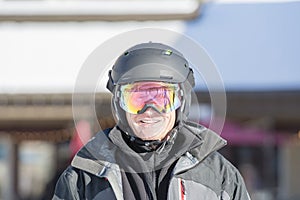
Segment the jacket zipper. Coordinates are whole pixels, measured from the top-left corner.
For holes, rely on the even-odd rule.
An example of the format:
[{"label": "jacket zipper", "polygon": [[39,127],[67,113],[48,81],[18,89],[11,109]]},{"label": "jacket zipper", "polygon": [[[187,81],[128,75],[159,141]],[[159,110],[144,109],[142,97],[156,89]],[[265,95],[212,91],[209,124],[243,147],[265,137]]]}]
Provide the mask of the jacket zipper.
[{"label": "jacket zipper", "polygon": [[183,181],[180,177],[179,182],[179,188],[180,200],[186,200],[186,190],[184,180]]}]

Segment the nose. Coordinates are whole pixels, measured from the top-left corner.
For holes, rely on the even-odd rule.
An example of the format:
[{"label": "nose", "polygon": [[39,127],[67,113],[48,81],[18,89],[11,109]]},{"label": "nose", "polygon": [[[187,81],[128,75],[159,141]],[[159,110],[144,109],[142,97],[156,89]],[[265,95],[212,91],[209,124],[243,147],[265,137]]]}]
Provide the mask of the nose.
[{"label": "nose", "polygon": [[157,111],[151,107],[150,107],[146,108],[146,109],[144,113],[152,113]]}]

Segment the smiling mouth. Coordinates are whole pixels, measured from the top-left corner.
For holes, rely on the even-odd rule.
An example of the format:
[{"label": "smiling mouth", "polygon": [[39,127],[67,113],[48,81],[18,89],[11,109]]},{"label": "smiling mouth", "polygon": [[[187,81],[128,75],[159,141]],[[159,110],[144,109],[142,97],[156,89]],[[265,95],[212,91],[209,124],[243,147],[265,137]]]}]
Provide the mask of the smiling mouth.
[{"label": "smiling mouth", "polygon": [[140,122],[140,124],[155,124],[159,122],[161,120],[149,119],[142,119],[138,122]]}]

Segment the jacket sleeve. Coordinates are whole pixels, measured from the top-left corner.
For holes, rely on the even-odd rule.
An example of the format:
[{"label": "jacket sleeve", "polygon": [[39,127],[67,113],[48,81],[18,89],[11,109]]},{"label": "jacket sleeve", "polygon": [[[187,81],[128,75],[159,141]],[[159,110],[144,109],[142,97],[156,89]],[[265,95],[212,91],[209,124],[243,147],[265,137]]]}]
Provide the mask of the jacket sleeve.
[{"label": "jacket sleeve", "polygon": [[251,199],[248,193],[243,179],[241,175],[238,170],[235,170],[235,171],[230,182],[225,186],[225,189],[222,194],[222,198],[220,199],[241,200],[251,200]]},{"label": "jacket sleeve", "polygon": [[56,184],[56,185],[53,198],[51,199],[56,200],[79,200],[81,199],[79,195],[77,183],[78,178],[78,174],[76,172],[72,167],[68,167],[62,174],[58,180]]}]

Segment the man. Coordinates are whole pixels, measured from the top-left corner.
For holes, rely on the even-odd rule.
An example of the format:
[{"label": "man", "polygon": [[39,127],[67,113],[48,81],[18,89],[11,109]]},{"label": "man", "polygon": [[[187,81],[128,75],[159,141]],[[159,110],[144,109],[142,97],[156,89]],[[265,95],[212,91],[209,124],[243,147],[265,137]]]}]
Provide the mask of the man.
[{"label": "man", "polygon": [[250,199],[245,187],[244,182],[239,172],[224,158],[217,151],[227,143],[215,133],[197,124],[188,121],[188,115],[191,99],[191,93],[194,86],[194,79],[193,72],[184,56],[176,50],[166,45],[152,42],[137,45],[129,49],[118,58],[109,74],[107,87],[112,93],[112,108],[117,125],[112,128],[99,133],[77,153],[71,164],[61,176],[57,184],[53,199],[77,199],[160,200],[227,200],[231,199],[238,200],[245,200]]}]

